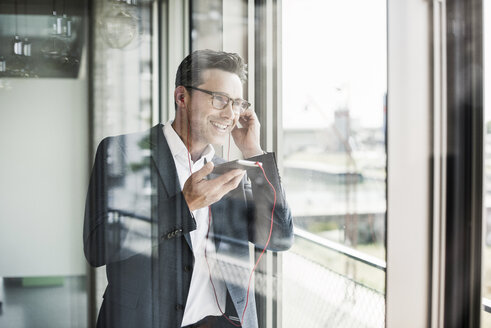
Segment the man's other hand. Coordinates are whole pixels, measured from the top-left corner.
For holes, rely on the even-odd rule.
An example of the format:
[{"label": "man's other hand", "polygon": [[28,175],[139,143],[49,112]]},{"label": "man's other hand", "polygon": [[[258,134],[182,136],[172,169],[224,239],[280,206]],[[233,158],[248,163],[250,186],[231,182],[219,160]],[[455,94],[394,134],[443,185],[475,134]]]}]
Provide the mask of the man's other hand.
[{"label": "man's other hand", "polygon": [[231,133],[235,143],[242,153],[244,158],[249,158],[263,153],[260,144],[260,124],[256,114],[255,114],[253,110],[249,109],[240,115],[238,122],[240,123],[241,127],[235,126]]},{"label": "man's other hand", "polygon": [[191,211],[208,206],[218,201],[226,194],[238,186],[245,173],[245,170],[235,169],[227,172],[214,179],[206,180],[205,177],[212,172],[214,166],[212,162],[209,162],[202,168],[191,175],[186,181],[183,188],[183,194],[188,206]]}]

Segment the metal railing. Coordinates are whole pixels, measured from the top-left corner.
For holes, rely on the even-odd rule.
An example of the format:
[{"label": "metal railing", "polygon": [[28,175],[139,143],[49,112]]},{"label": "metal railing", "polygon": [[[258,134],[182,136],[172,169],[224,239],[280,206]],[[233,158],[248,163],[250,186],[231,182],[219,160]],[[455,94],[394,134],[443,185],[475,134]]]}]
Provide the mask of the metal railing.
[{"label": "metal railing", "polygon": [[[300,228],[294,227],[294,236],[302,239],[343,255],[356,261],[360,262],[377,269],[386,272],[387,266],[385,261],[352,248],[324,238]],[[113,209],[109,209],[109,212],[115,213],[119,216],[126,216],[135,218],[147,222],[151,222],[150,218],[125,211]],[[482,299],[483,310],[488,313],[491,313],[491,299],[483,298]]]},{"label": "metal railing", "polygon": [[[386,262],[378,258],[352,248],[324,238],[300,228],[294,226],[294,235],[297,237],[313,243],[346,256],[350,258],[385,272],[386,270]],[[107,212],[116,214],[118,216],[124,216],[138,219],[147,222],[151,222],[150,218],[146,216],[142,216],[135,213],[122,210],[109,208]],[[227,240],[230,242],[233,240]],[[237,240],[233,241],[237,243]]]},{"label": "metal railing", "polygon": [[318,236],[305,230],[295,227],[294,232],[295,236],[306,240],[344,255],[355,260],[386,272],[386,262],[377,258],[344,245],[334,242]]},{"label": "metal railing", "polygon": [[[295,236],[303,239],[346,256],[357,261],[361,262],[373,267],[381,270],[385,272],[386,270],[386,262],[384,261],[356,250],[344,245],[331,241],[299,228],[294,228],[294,232]],[[482,300],[483,311],[491,314],[491,299],[483,297]]]},{"label": "metal railing", "polygon": [[[284,328],[330,327],[363,328],[376,328],[385,326],[385,292],[369,285],[379,278],[383,279],[386,271],[386,262],[375,257],[338,243],[324,238],[302,229],[295,227],[294,232],[296,240],[300,239],[319,248],[334,252],[347,259],[367,266],[375,270],[364,271],[353,267],[345,273],[339,272],[341,262],[325,258],[324,253],[319,253],[310,247],[294,249],[283,254],[283,270],[282,274],[283,296],[283,316]],[[376,274],[378,278],[371,277],[368,281],[366,274]],[[357,270],[362,276],[357,278]],[[341,265],[346,268],[345,264]]]}]

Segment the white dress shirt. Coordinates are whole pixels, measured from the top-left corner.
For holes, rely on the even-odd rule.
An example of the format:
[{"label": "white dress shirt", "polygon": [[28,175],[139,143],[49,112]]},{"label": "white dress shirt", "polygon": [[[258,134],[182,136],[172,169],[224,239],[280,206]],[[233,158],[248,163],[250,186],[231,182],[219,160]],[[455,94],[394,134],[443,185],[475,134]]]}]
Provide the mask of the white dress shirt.
[{"label": "white dress shirt", "polygon": [[[197,229],[189,233],[190,234],[195,262],[187,301],[181,326],[185,326],[193,324],[207,316],[211,315],[220,316],[221,313],[218,307],[210,280],[210,274],[205,257],[205,244],[209,264],[211,269],[213,281],[218,301],[223,312],[225,311],[226,297],[226,287],[218,272],[220,271],[215,262],[216,254],[215,245],[211,239],[206,239],[209,222],[209,212],[208,207],[205,207],[192,211],[197,224]],[[188,151],[186,147],[171,125],[172,121],[168,121],[163,128],[163,132],[166,139],[175,162],[180,184],[182,190],[185,182],[191,174],[190,172],[189,161],[191,161],[191,170],[193,173],[201,169],[205,163],[211,161],[215,153],[213,146],[209,144],[205,149],[198,160],[194,162],[188,158]]]}]

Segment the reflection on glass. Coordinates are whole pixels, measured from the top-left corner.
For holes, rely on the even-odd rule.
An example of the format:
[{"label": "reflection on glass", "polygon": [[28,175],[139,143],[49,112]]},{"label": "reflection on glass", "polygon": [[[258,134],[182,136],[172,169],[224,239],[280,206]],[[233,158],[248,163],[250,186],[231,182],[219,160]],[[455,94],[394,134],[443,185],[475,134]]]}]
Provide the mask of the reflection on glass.
[{"label": "reflection on glass", "polygon": [[26,37],[23,42],[22,54],[25,56],[31,56],[31,44],[28,38]]},{"label": "reflection on glass", "polygon": [[0,72],[5,72],[6,70],[6,62],[3,56],[0,56]]},{"label": "reflection on glass", "polygon": [[72,35],[71,26],[72,23],[71,18],[66,16],[66,14],[63,15],[65,22],[64,28],[64,32],[68,38],[69,37]]},{"label": "reflection on glass", "polygon": [[56,10],[53,10],[51,18],[50,17],[51,34],[57,34],[57,14]]},{"label": "reflection on glass", "polygon": [[23,53],[22,48],[23,50],[23,44],[19,36],[17,34],[14,38],[13,45],[13,51],[15,55],[22,55]]},{"label": "reflection on glass", "polygon": [[[283,163],[285,188],[293,213],[296,227],[342,245],[348,246],[376,259],[385,260],[386,170],[385,131],[386,69],[386,3],[382,1],[369,2],[353,0],[343,2],[310,0],[300,2],[291,0],[283,2]],[[286,267],[305,267],[303,275],[294,270],[285,269],[284,294],[284,310],[285,322],[291,322],[288,327],[336,326],[383,327],[385,307],[385,271],[363,263],[302,238],[285,258]],[[310,271],[317,271],[325,289],[312,289]],[[295,308],[297,297],[305,297],[307,304],[302,317]],[[316,42],[307,36],[322,31],[322,39]],[[302,322],[306,315],[311,320],[307,323]],[[298,287],[295,291],[290,288],[292,284]]]},{"label": "reflection on glass", "polygon": [[[96,1],[94,5],[94,16],[95,22],[93,38],[94,45],[93,70],[93,77],[94,117],[91,123],[94,131],[93,138],[93,150],[97,148],[98,143],[105,137],[136,131],[144,131],[150,129],[152,122],[152,86],[153,80],[151,42],[151,25],[152,19],[151,2],[143,1],[138,1],[138,5],[124,4],[120,1]],[[150,222],[130,217],[129,213],[111,213],[112,222],[115,227],[120,225],[135,232],[134,237],[142,236],[150,231]],[[141,200],[151,201],[151,183],[150,176],[145,176],[145,170],[140,170],[135,176],[135,184],[132,189],[141,196]],[[103,267],[96,270],[95,289],[95,308],[100,308],[107,285],[106,269]],[[114,172],[112,177],[115,183],[123,181],[117,178],[117,173],[125,170],[123,158],[119,158],[112,156]],[[145,238],[135,238],[136,242],[125,246],[128,252],[133,253],[138,252],[146,246]],[[125,13],[130,13],[133,18],[141,18],[138,33],[133,39],[133,20],[129,21],[128,25],[124,26],[128,20]],[[148,167],[148,162],[140,162],[133,158],[128,159],[133,170]],[[137,210],[133,209],[131,213],[142,213],[149,217],[149,207],[144,206]],[[117,31],[119,18],[123,18],[123,31]],[[144,158],[146,151],[148,156],[148,149],[142,149],[140,158]],[[118,36],[118,32],[130,33],[130,39],[126,35]],[[75,21],[73,27],[73,34],[77,33]],[[107,23],[103,19],[107,16],[112,17]],[[125,190],[125,186],[121,185],[120,190]],[[112,38],[108,41],[108,36],[117,36]],[[124,52],[119,48],[123,46]],[[151,160],[147,155],[146,160]]]},{"label": "reflection on glass", "polygon": [[138,33],[138,19],[132,13],[134,10],[133,6],[128,5],[115,2],[109,6],[101,16],[99,23],[102,35],[108,46],[117,49],[122,49],[128,46],[134,40]]},{"label": "reflection on glass", "polygon": [[[193,11],[191,24],[192,28],[191,35],[193,50],[202,49],[221,49],[223,42],[223,32],[224,26],[222,9],[223,5],[223,0],[192,0],[191,2]],[[239,22],[242,17],[236,17]],[[237,6],[237,3],[232,4]]]},{"label": "reflection on glass", "polygon": [[[45,77],[64,77],[77,78],[79,71],[85,31],[81,15],[70,16],[66,14],[58,16],[55,10],[52,15],[50,9],[40,10],[41,7],[32,7],[25,6],[24,14],[0,13],[0,43],[10,46],[0,47],[0,56],[4,58],[5,64],[0,71],[0,77],[26,77],[30,78]],[[83,2],[77,2],[67,7],[67,12],[83,13]],[[18,31],[19,22],[22,28]]]},{"label": "reflection on glass", "polygon": [[83,275],[72,276],[47,276],[25,277],[12,277],[4,278],[0,277],[0,302],[2,302],[0,314],[0,327],[14,327],[18,328],[41,327],[88,327],[87,318],[87,310],[86,277]]},{"label": "reflection on glass", "polygon": [[43,45],[41,50],[44,55],[54,58],[57,58],[62,55],[67,53],[68,49],[68,45],[65,41],[65,40],[53,36],[45,41]]},{"label": "reflection on glass", "polygon": [[[57,46],[58,39],[53,40],[51,17],[53,3],[60,5],[61,1],[1,1],[0,9],[0,141],[0,169],[0,223],[0,327],[88,327],[88,299],[85,261],[80,250],[81,238],[77,238],[82,225],[80,214],[82,209],[88,165],[83,163],[86,158],[88,134],[87,127],[87,72],[82,71],[79,79],[79,65],[67,65],[61,62],[64,57],[55,58],[42,51],[44,42],[49,40],[49,47]],[[65,45],[57,47],[64,49],[56,52],[79,58],[87,54],[87,45],[84,33],[88,2],[84,0],[67,3],[67,9],[77,13],[73,40],[65,37]],[[71,77],[71,82],[64,79],[48,79],[44,77]],[[18,131],[30,131],[26,135]]]}]

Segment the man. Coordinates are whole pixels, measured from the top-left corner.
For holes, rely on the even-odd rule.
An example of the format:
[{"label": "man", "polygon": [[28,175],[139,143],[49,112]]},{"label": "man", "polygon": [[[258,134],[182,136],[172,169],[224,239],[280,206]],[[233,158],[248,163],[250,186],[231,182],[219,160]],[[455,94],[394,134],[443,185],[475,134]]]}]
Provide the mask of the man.
[{"label": "man", "polygon": [[[177,71],[174,94],[176,107],[175,120],[163,125],[159,124],[147,132],[105,138],[98,146],[87,197],[84,230],[84,249],[87,260],[94,266],[106,265],[108,284],[98,318],[97,327],[258,327],[253,290],[250,284],[249,241],[258,249],[287,250],[292,244],[292,218],[281,187],[274,155],[263,152],[259,143],[259,123],[257,117],[243,98],[242,84],[245,80],[245,64],[238,54],[203,50],[194,52],[183,60]],[[262,163],[263,170],[256,168],[246,171],[235,169],[220,175],[212,173],[214,165],[225,161],[214,155],[213,144],[226,145],[231,135],[245,159]]]}]

